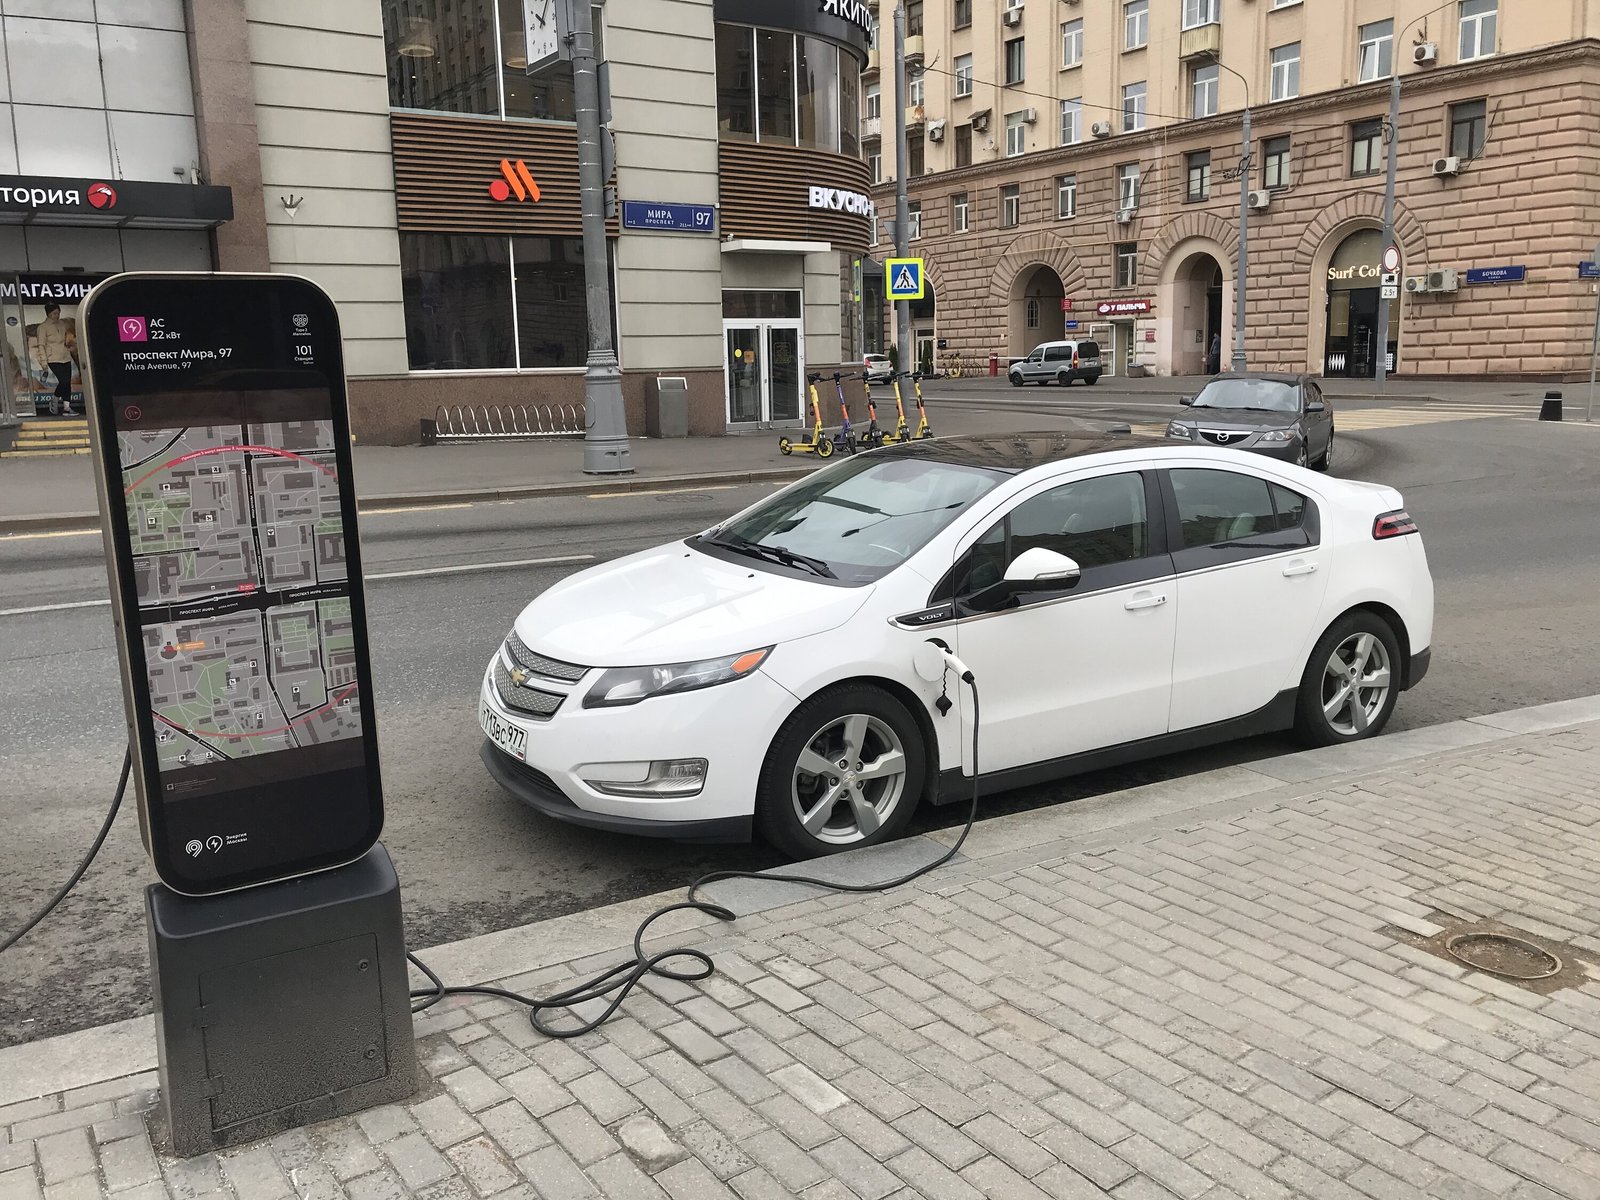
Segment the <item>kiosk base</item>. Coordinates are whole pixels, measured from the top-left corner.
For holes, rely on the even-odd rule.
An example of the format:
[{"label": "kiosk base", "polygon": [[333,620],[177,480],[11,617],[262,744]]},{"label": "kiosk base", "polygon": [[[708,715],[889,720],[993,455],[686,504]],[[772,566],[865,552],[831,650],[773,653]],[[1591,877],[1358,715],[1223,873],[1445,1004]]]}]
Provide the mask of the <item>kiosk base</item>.
[{"label": "kiosk base", "polygon": [[381,843],[352,865],[303,878],[208,898],[183,897],[158,884],[147,888],[146,905],[156,1016],[162,1106],[171,1152],[185,1158],[411,1096],[417,1075],[398,879]]}]

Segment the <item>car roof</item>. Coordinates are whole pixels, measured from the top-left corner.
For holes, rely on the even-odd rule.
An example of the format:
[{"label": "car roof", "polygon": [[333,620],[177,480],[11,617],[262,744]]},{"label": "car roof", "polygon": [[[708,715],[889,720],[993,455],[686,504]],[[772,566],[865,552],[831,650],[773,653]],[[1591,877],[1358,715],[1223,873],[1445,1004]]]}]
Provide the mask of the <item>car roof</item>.
[{"label": "car roof", "polygon": [[873,455],[905,459],[920,459],[988,469],[1013,474],[1051,463],[1087,455],[1120,451],[1151,451],[1171,448],[1172,443],[1163,438],[1132,434],[1125,425],[1104,431],[1035,431],[1006,434],[973,434],[900,442],[872,451]]},{"label": "car roof", "polygon": [[1310,375],[1302,373],[1258,372],[1245,372],[1236,374],[1232,373],[1216,376],[1209,379],[1207,384],[1232,380],[1255,380],[1293,384],[1302,384],[1312,379]]}]

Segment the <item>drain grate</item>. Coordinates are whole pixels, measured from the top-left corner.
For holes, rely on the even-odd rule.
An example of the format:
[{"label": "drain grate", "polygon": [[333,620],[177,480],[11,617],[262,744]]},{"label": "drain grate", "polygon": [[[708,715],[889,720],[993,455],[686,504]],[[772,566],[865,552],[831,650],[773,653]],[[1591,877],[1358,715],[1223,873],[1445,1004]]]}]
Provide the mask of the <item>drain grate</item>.
[{"label": "drain grate", "polygon": [[1439,930],[1430,936],[1399,926],[1384,926],[1380,933],[1446,960],[1491,975],[1540,995],[1600,980],[1600,957],[1570,944],[1543,937],[1494,920],[1465,921],[1457,914],[1434,910],[1426,919]]}]

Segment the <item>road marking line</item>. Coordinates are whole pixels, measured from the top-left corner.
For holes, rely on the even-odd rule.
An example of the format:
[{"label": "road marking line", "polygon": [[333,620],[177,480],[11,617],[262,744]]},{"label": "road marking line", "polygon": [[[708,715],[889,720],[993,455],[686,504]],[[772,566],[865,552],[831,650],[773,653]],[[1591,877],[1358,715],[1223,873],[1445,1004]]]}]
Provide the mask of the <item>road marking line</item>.
[{"label": "road marking line", "polygon": [[[437,567],[397,572],[368,573],[363,577],[367,582],[373,581],[449,575],[538,566],[560,565],[595,562],[595,556],[586,554]],[[108,598],[77,602],[71,602],[6,609],[0,609],[0,617],[28,615],[109,606],[111,600]]]},{"label": "road marking line", "polygon": [[710,485],[702,487],[697,487],[666,489],[640,490],[589,494],[584,498],[593,499],[618,498],[634,496],[651,496],[681,494],[728,490],[733,490],[740,485]]},{"label": "road marking line", "polygon": [[78,530],[55,531],[32,533],[21,533],[0,535],[0,541],[27,540],[53,538],[87,536],[100,533],[99,529],[82,529]]},{"label": "road marking line", "polygon": [[368,516],[439,511],[463,509],[474,507],[473,503],[465,502],[418,506],[401,506],[385,508],[359,510],[359,515],[363,517]]}]

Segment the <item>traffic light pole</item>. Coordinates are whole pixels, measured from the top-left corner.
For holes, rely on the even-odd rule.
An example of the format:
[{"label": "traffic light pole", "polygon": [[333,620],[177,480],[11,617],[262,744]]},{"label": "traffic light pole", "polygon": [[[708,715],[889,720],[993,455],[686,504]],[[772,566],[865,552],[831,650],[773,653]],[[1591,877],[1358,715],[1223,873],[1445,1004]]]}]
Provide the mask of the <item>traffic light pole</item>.
[{"label": "traffic light pole", "polygon": [[[900,258],[908,257],[909,226],[908,175],[908,139],[906,123],[906,109],[909,97],[905,55],[905,5],[898,3],[894,15],[894,32],[896,163],[896,214],[894,223],[896,256]],[[909,301],[895,301],[899,370],[915,369],[914,350],[910,346],[910,322]]]},{"label": "traffic light pole", "polygon": [[[1390,98],[1387,130],[1386,181],[1383,215],[1383,245],[1385,249],[1395,243],[1394,215],[1396,196],[1400,95],[1400,78],[1396,73],[1390,79]],[[1388,371],[1387,352],[1391,304],[1397,302],[1381,297],[1378,310],[1375,384],[1379,393],[1385,392]]]}]

